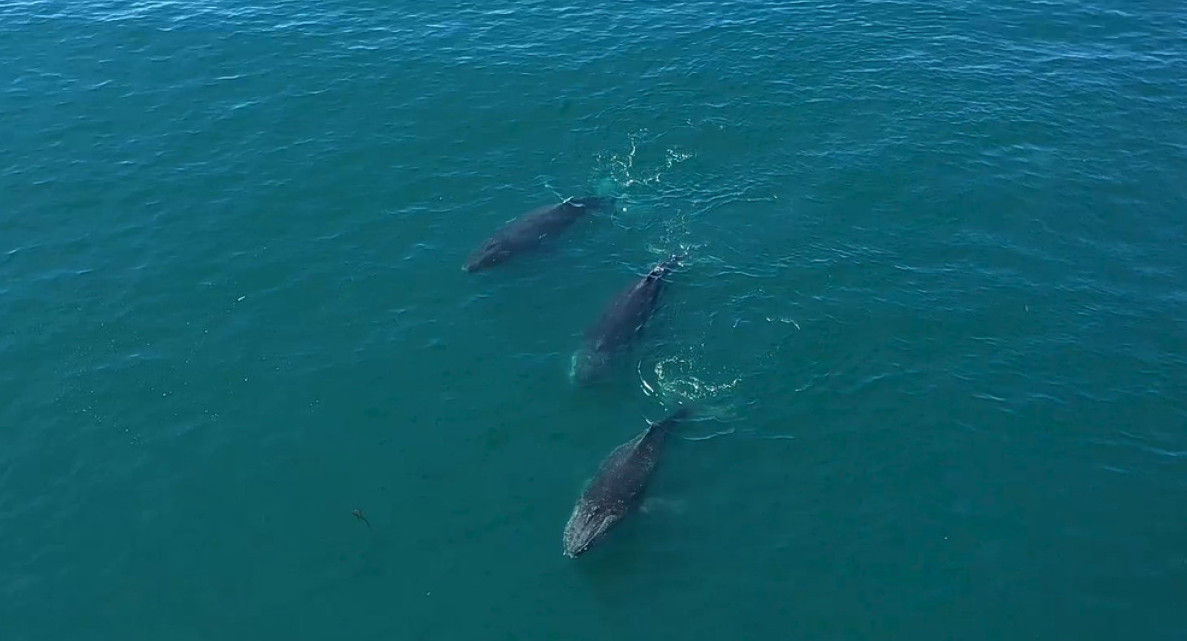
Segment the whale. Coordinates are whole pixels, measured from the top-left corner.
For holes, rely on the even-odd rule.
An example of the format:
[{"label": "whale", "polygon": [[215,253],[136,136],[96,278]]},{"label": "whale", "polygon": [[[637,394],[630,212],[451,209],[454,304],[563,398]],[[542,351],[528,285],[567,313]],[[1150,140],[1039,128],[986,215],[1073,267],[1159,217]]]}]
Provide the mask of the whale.
[{"label": "whale", "polygon": [[611,300],[597,320],[586,330],[582,346],[572,355],[570,373],[573,381],[581,385],[593,383],[604,376],[616,355],[623,352],[633,344],[656,309],[665,286],[665,278],[683,257],[675,255],[653,267],[650,272],[621,291]]},{"label": "whale", "polygon": [[565,230],[584,215],[612,208],[618,200],[614,196],[590,196],[569,199],[557,204],[539,207],[506,224],[498,230],[469,255],[462,269],[467,272],[477,272],[505,262],[514,256],[536,248],[543,242]]},{"label": "whale", "polygon": [[691,410],[686,407],[677,410],[659,422],[652,423],[642,432],[629,441],[620,445],[604,458],[594,476],[585,486],[570,516],[563,533],[563,552],[566,557],[576,558],[606,536],[608,532],[636,509],[641,502],[648,483],[656,468],[668,436],[677,423],[691,415]]}]

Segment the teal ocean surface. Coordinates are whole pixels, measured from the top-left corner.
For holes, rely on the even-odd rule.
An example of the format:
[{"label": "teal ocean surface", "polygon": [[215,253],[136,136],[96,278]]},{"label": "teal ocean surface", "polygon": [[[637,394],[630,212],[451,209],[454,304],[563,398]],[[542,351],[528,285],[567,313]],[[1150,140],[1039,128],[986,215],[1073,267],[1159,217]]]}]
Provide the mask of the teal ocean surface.
[{"label": "teal ocean surface", "polygon": [[[750,640],[754,639],[1187,640],[1187,8],[1166,0],[915,0],[556,3],[539,2],[6,0],[0,7],[0,640],[9,641],[284,639]],[[562,556],[562,531],[582,488],[612,449],[682,405],[699,409],[670,442],[639,510],[576,560]],[[671,253],[686,253],[645,332],[605,382],[584,388],[570,380],[571,357],[610,298]],[[537,207],[592,194],[620,196],[614,211],[587,217],[536,250],[476,274],[461,270],[467,256],[503,224]]]}]

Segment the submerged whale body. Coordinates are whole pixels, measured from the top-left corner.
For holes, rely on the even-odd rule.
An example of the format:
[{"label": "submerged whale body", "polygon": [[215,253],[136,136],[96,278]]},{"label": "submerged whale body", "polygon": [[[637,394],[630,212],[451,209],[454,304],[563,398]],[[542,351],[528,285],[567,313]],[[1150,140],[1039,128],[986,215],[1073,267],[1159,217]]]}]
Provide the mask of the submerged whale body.
[{"label": "submerged whale body", "polygon": [[533,249],[546,239],[563,231],[585,214],[611,208],[617,199],[608,195],[567,199],[559,204],[540,207],[507,224],[486,240],[469,256],[463,268],[466,272],[474,272],[502,263],[517,254]]},{"label": "submerged whale body", "polygon": [[583,346],[572,356],[571,378],[578,383],[587,384],[599,379],[609,367],[616,353],[623,351],[633,343],[658,306],[659,297],[665,287],[665,277],[682,257],[674,256],[657,265],[646,275],[621,292],[611,301],[597,321],[587,329]]},{"label": "submerged whale body", "polygon": [[636,437],[614,449],[602,462],[596,474],[584,489],[566,525],[563,537],[564,555],[575,558],[586,551],[639,505],[650,477],[654,471],[668,435],[679,420],[685,418],[692,412],[687,408],[681,408],[660,422],[654,423]]}]

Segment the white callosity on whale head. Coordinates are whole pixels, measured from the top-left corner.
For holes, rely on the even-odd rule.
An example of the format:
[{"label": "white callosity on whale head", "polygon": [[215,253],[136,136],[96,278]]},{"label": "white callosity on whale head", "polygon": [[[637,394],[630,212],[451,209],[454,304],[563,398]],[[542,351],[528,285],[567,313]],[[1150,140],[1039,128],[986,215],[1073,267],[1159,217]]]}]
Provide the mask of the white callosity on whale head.
[{"label": "white callosity on whale head", "polygon": [[586,551],[593,542],[604,533],[617,521],[623,516],[621,511],[608,509],[604,506],[582,500],[575,508],[566,526],[563,538],[565,555],[574,557]]}]

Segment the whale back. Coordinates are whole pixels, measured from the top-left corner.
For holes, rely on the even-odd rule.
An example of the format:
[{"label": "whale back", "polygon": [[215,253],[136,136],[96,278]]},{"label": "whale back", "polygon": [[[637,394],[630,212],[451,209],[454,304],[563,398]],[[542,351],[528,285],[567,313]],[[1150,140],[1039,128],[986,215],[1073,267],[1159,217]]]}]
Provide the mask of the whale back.
[{"label": "whale back", "polygon": [[628,344],[638,335],[657,307],[659,298],[665,285],[665,277],[672,269],[679,258],[673,257],[655,267],[647,274],[620,292],[611,302],[599,318],[586,332],[586,339],[589,348],[595,351],[606,351]]},{"label": "whale back", "polygon": [[596,474],[584,489],[566,526],[564,534],[565,554],[572,556],[579,555],[639,505],[645,489],[657,465],[660,454],[669,433],[678,420],[688,415],[688,410],[682,408],[664,420],[651,425],[629,441],[618,446],[602,461]]},{"label": "whale back", "polygon": [[612,197],[585,197],[569,199],[561,203],[539,207],[506,224],[483,242],[468,258],[462,269],[473,272],[502,263],[516,254],[536,247],[544,240],[561,232],[585,215],[610,206],[617,200]]}]

